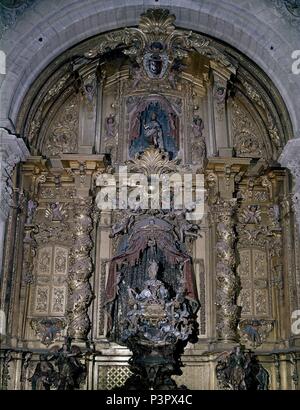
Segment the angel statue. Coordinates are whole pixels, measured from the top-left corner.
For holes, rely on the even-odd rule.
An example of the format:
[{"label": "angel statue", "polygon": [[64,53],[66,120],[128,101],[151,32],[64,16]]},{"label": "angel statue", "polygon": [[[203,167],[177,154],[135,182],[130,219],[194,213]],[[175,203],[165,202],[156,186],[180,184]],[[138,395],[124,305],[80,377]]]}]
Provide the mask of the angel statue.
[{"label": "angel statue", "polygon": [[64,205],[59,203],[60,202],[54,202],[56,203],[51,203],[49,207],[46,209],[45,214],[46,218],[50,219],[51,221],[60,222],[65,218],[67,213],[65,209],[64,210]]}]

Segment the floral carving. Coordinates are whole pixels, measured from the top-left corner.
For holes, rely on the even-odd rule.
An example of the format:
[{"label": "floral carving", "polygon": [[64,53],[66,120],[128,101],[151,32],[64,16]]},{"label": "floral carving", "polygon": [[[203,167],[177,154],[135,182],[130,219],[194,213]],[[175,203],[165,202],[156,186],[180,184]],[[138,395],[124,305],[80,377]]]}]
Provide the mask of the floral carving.
[{"label": "floral carving", "polygon": [[153,146],[149,146],[143,153],[136,155],[134,159],[126,162],[128,166],[128,170],[132,172],[141,172],[150,177],[153,174],[161,175],[170,173],[174,172],[178,172],[178,165],[182,162],[178,159],[174,160],[170,160],[168,154],[164,152],[154,148]]},{"label": "floral carving", "polygon": [[67,269],[68,253],[68,252],[65,248],[57,247],[55,250],[54,268],[54,272],[57,274],[65,274]]},{"label": "floral carving", "polygon": [[214,46],[214,42],[207,38],[199,34],[176,29],[174,25],[175,20],[175,16],[171,14],[165,9],[149,9],[141,16],[140,23],[138,28],[127,28],[110,33],[104,36],[100,44],[85,53],[85,57],[92,59],[118,47],[123,46],[126,54],[135,59],[138,65],[137,78],[143,70],[149,78],[156,79],[162,78],[166,72],[172,73],[172,69],[176,68],[177,62],[187,55],[187,50],[195,49],[199,54],[207,56],[211,59],[216,61],[227,67],[232,67],[232,64],[226,56]]},{"label": "floral carving", "polygon": [[233,137],[233,141],[236,152],[238,156],[247,157],[247,156],[254,157],[262,157],[264,152],[264,148],[260,138],[258,138],[259,132],[253,120],[248,112],[239,104],[233,101],[232,106],[232,115]]},{"label": "floral carving", "polygon": [[65,286],[56,286],[52,288],[52,299],[51,312],[56,314],[59,315],[63,314],[65,309]]},{"label": "floral carving", "polygon": [[52,249],[52,248],[53,247],[46,247],[39,250],[38,261],[38,272],[42,274],[50,274],[51,270]]},{"label": "floral carving", "polygon": [[35,308],[35,312],[39,314],[42,313],[48,314],[49,292],[49,287],[43,286],[37,286],[36,289]]},{"label": "floral carving", "polygon": [[77,96],[74,96],[68,100],[68,101],[63,107],[52,125],[44,143],[44,153],[49,156],[53,156],[64,153],[73,153],[77,151],[78,136],[79,116],[79,109]]},{"label": "floral carving", "polygon": [[71,76],[71,72],[67,72],[60,78],[56,78],[56,80],[49,90],[47,92],[40,103],[39,107],[34,117],[30,123],[28,131],[28,140],[31,141],[35,140],[38,136],[39,132],[41,128],[47,112],[47,103],[56,97],[63,89],[66,85]]}]

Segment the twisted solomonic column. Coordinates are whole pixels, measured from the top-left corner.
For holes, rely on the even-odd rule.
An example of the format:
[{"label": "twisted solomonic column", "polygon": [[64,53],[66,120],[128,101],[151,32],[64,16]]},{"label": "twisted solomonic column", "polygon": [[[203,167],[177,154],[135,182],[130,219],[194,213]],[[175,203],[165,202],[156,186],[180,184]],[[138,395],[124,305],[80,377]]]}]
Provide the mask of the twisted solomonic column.
[{"label": "twisted solomonic column", "polygon": [[234,214],[237,206],[235,199],[227,200],[219,199],[213,207],[216,225],[216,249],[217,253],[216,270],[216,317],[217,321],[216,326],[218,339],[225,342],[233,342],[237,341],[237,327],[241,308],[237,306],[237,297],[240,289],[239,282],[236,272],[236,265],[235,244],[236,238],[234,228]]},{"label": "twisted solomonic column", "polygon": [[85,341],[90,330],[90,320],[88,314],[88,309],[93,297],[91,286],[89,282],[93,268],[92,260],[90,254],[93,244],[90,234],[93,228],[91,215],[93,207],[91,198],[79,198],[74,207],[74,243],[71,251],[70,260],[70,265],[68,283],[69,288],[68,301],[68,335],[78,341]]}]

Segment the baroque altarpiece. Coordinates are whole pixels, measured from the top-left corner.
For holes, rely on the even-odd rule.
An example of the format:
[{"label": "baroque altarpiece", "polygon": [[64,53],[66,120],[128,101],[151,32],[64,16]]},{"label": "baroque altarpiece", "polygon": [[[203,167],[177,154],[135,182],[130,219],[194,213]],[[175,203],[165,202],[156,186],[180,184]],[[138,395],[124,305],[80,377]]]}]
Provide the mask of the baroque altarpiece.
[{"label": "baroque altarpiece", "polygon": [[[11,184],[15,199],[7,227],[1,288],[1,306],[7,317],[7,331],[1,342],[1,389],[114,389],[129,386],[139,378],[142,388],[151,387],[201,389],[288,389],[298,389],[299,339],[292,331],[292,313],[300,304],[299,238],[293,211],[291,176],[278,164],[278,158],[291,132],[290,120],[279,93],[269,79],[256,65],[232,48],[207,36],[175,27],[175,17],[166,10],[154,9],[142,14],[139,26],[105,33],[82,42],[55,59],[33,84],[23,103],[19,117],[18,132],[26,139],[31,157],[16,169]],[[204,213],[193,221],[188,216],[194,210],[187,205],[181,209],[143,209],[139,206],[125,209],[118,199],[109,210],[100,207],[101,181],[105,180],[105,188],[119,190],[121,166],[131,175],[142,173],[148,181],[153,173],[163,178],[169,174],[203,176]],[[190,186],[191,194],[198,190],[193,179]],[[134,374],[136,367],[143,368],[138,376]],[[173,348],[179,344],[181,357]],[[161,359],[152,367],[154,356]],[[154,196],[149,186],[149,199]],[[163,365],[170,370],[162,372]]]}]

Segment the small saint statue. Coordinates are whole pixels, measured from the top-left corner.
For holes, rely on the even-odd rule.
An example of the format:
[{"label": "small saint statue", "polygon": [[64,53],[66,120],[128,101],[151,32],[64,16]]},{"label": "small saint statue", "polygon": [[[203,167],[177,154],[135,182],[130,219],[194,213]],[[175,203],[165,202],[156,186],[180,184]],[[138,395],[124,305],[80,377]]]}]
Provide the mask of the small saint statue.
[{"label": "small saint statue", "polygon": [[146,137],[151,141],[149,142],[155,146],[155,148],[164,149],[163,138],[163,133],[161,125],[157,119],[157,114],[153,111],[151,115],[151,119],[147,124],[145,121],[144,128]]}]

